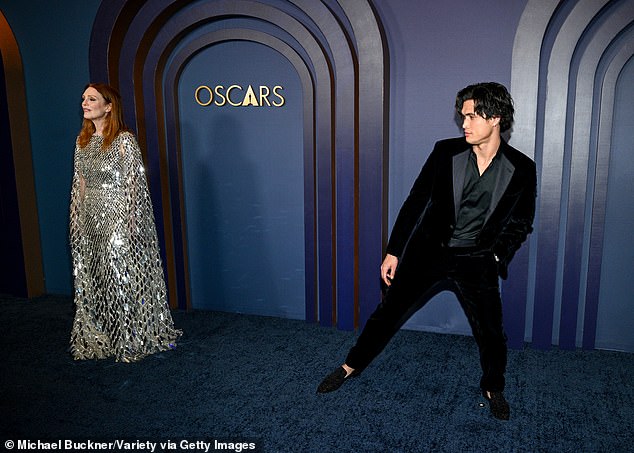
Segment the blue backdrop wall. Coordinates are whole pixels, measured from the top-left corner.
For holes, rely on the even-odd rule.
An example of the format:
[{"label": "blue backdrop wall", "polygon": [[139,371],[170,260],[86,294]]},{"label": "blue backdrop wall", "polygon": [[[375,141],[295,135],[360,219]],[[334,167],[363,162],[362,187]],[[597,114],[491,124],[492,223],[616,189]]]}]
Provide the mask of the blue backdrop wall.
[{"label": "blue backdrop wall", "polygon": [[[187,219],[191,284],[191,300],[194,308],[234,311],[301,319],[305,319],[303,163],[301,86],[297,74],[288,61],[277,52],[261,44],[243,41],[229,41],[204,49],[194,56],[182,72],[179,84],[179,108],[185,201]],[[251,85],[257,105],[237,108],[221,98],[233,84],[240,87],[229,91],[233,104],[242,103]],[[209,95],[218,86],[225,87],[216,95]],[[198,103],[195,94],[199,86],[209,87],[200,90]],[[271,104],[260,98],[261,88]],[[273,95],[276,86],[284,89],[276,90],[283,98]]]},{"label": "blue backdrop wall", "polygon": [[628,350],[632,350],[631,335],[634,319],[632,315],[632,301],[634,301],[634,287],[631,283],[630,271],[634,262],[634,212],[632,198],[634,191],[634,168],[632,132],[634,125],[634,83],[634,59],[630,59],[623,69],[621,80],[617,87],[614,116],[613,143],[610,159],[611,176],[608,182],[606,216],[605,238],[601,272],[601,282],[600,307],[597,326],[597,346],[601,348]]},{"label": "blue backdrop wall", "polygon": [[[627,271],[634,265],[631,191],[632,155],[631,125],[634,77],[632,66],[634,7],[633,0],[540,2],[535,0],[418,2],[378,0],[371,2],[381,29],[386,61],[386,179],[358,167],[350,174],[361,178],[370,175],[385,186],[385,199],[374,197],[388,231],[420,167],[437,139],[461,134],[451,109],[456,91],[475,81],[496,80],[508,85],[517,102],[518,116],[510,141],[538,161],[540,184],[536,230],[513,266],[518,279],[505,284],[506,317],[515,347],[527,340],[542,348],[554,344],[634,351],[633,294]],[[229,41],[201,47],[178,75],[178,91],[143,92],[142,99],[177,99],[177,121],[147,143],[150,177],[162,171],[151,156],[162,137],[179,136],[186,237],[183,250],[191,307],[231,310],[297,318],[313,316],[304,300],[315,292],[321,301],[332,295],[333,318],[348,319],[340,328],[363,323],[363,306],[347,306],[367,285],[356,286],[352,294],[339,293],[343,279],[374,281],[362,265],[377,268],[375,255],[348,270],[341,256],[336,258],[343,275],[325,265],[328,250],[316,252],[318,289],[307,289],[311,257],[306,222],[311,202],[335,198],[339,192],[306,195],[306,130],[306,80],[279,50],[253,43]],[[23,2],[0,0],[0,7],[18,43],[24,68],[46,288],[49,293],[72,293],[67,242],[67,209],[74,140],[80,122],[79,96],[89,77],[90,46],[105,42],[110,36],[94,36],[94,26],[126,2],[112,0],[105,9],[101,1]],[[220,83],[283,85],[286,103],[283,109],[221,110],[192,104],[192,86]],[[304,2],[271,1],[234,3],[267,6],[292,15],[323,43],[335,95],[337,114],[346,108],[348,96],[370,96],[364,91],[336,92],[347,69],[338,59],[339,51],[321,17]],[[443,293],[409,321],[406,328],[465,334],[470,330],[453,294]],[[256,29],[292,43],[298,35],[270,24],[256,25],[234,20],[186,31],[199,36],[225,28]],[[364,235],[357,222],[355,232],[345,231],[345,215],[327,204],[322,207],[333,212],[334,220],[314,233],[322,240],[332,234],[334,254],[344,246],[337,239]],[[131,67],[109,61],[129,100],[139,79]],[[355,35],[355,23],[343,14],[347,1],[325,0],[319,4],[341,18],[339,25],[347,36]],[[118,40],[134,40],[138,18],[131,16],[112,32]],[[169,190],[158,183],[151,187],[159,215],[170,202]],[[307,70],[314,78],[321,68],[304,47],[297,54],[311,62]],[[178,12],[183,18],[207,1],[200,0]],[[130,45],[121,54],[121,62],[134,61]],[[330,324],[330,310],[316,314],[326,326]],[[137,127],[138,104],[127,113]],[[332,154],[332,168],[347,168]],[[316,111],[317,125],[329,113]],[[315,106],[324,105],[316,89]],[[166,56],[180,52],[178,43]],[[284,125],[271,131],[270,124]],[[168,128],[179,127],[177,136]]]},{"label": "blue backdrop wall", "polygon": [[23,62],[36,189],[44,270],[47,291],[56,294],[71,294],[72,284],[69,269],[70,259],[67,236],[68,205],[73,153],[75,138],[81,125],[80,97],[89,78],[88,61],[89,38],[99,1],[76,1],[55,3],[42,0],[35,0],[29,3],[1,0],[0,7],[17,41]]}]

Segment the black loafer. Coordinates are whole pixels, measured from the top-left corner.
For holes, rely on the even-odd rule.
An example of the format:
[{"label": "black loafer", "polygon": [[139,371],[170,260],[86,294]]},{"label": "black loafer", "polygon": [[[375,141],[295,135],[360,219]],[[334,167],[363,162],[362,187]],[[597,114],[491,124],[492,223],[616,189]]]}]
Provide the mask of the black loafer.
[{"label": "black loafer", "polygon": [[490,410],[493,416],[498,419],[503,420],[509,420],[510,416],[510,407],[504,396],[502,392],[492,392],[494,391],[487,392],[491,395],[489,397],[486,391],[483,391],[482,393],[485,399],[488,401]]},{"label": "black loafer", "polygon": [[317,393],[326,393],[334,391],[341,387],[347,378],[356,376],[358,374],[355,369],[350,375],[346,377],[347,372],[343,367],[339,367],[336,369],[322,380],[317,389]]}]

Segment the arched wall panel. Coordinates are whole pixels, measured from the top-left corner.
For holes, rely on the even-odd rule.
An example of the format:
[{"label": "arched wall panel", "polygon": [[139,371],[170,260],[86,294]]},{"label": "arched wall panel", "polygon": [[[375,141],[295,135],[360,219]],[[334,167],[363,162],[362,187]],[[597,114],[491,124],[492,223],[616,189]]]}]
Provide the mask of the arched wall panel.
[{"label": "arched wall panel", "polygon": [[[198,51],[184,66],[177,85],[181,148],[186,216],[187,239],[190,245],[186,250],[191,265],[189,269],[192,307],[197,308],[306,319],[305,250],[304,168],[302,87],[297,71],[283,55],[274,48],[263,43],[244,39],[228,39]],[[238,85],[230,94],[233,101],[241,102],[248,85],[253,84],[256,99],[259,95],[259,86],[283,86],[284,104],[282,108],[262,107],[200,106],[194,99],[194,89],[202,84],[212,87]],[[312,151],[307,160],[312,163]],[[224,61],[232,64],[217,64]]]},{"label": "arched wall panel", "polygon": [[565,247],[560,316],[562,327],[554,329],[560,339],[558,343],[562,348],[571,349],[575,347],[577,340],[577,327],[579,314],[584,311],[584,298],[580,298],[581,290],[585,283],[584,268],[584,254],[588,254],[584,246],[587,237],[586,212],[591,148],[592,103],[599,100],[593,92],[595,76],[601,57],[620,32],[627,27],[632,18],[627,16],[628,5],[624,3],[616,4],[612,8],[605,8],[601,15],[593,21],[584,34],[586,46],[578,45],[573,58],[574,70],[571,74],[572,83],[569,95],[569,104],[574,113],[569,115],[565,153],[567,157],[565,168],[569,168],[564,181],[570,187],[567,196],[561,201],[567,205]]},{"label": "arched wall panel", "polygon": [[604,224],[604,241],[599,300],[596,319],[595,347],[622,350],[634,350],[634,336],[631,329],[634,324],[634,314],[631,303],[634,298],[634,288],[631,284],[631,278],[628,271],[634,261],[634,249],[631,245],[634,241],[634,209],[622,209],[631,202],[631,195],[634,191],[634,162],[631,158],[632,143],[631,132],[634,127],[634,86],[631,82],[634,77],[634,58],[631,47],[629,51],[630,56],[619,74],[615,88],[615,96],[608,183],[607,192],[606,215],[611,221]]},{"label": "arched wall panel", "polygon": [[634,38],[630,29],[629,36],[623,40],[624,44],[616,41],[611,47],[612,52],[605,53],[599,66],[600,71],[595,79],[595,92],[601,92],[600,96],[596,103],[595,114],[593,118],[593,130],[597,131],[593,144],[594,156],[592,170],[593,191],[589,197],[592,204],[591,216],[589,220],[588,270],[585,291],[585,303],[583,317],[582,346],[586,349],[593,349],[595,345],[601,287],[602,263],[604,256],[604,242],[607,200],[614,114],[614,107],[616,96],[616,88],[619,76],[623,68],[631,59],[634,54]]},{"label": "arched wall panel", "polygon": [[[109,81],[114,87],[119,85],[115,75],[111,73],[110,66],[117,68],[116,61],[110,62],[109,55],[110,42],[112,42],[112,47],[117,47],[115,40],[124,38],[125,34],[121,12],[125,5],[127,0],[113,0],[108,2],[102,2],[97,13],[98,20],[94,24],[90,40],[90,74],[92,80],[101,81]],[[115,32],[114,28],[118,22],[122,26]],[[133,13],[127,17],[134,17]]]},{"label": "arched wall panel", "polygon": [[555,36],[545,69],[548,74],[545,85],[545,101],[542,105],[544,122],[538,125],[543,131],[542,152],[537,155],[540,165],[540,194],[538,205],[537,227],[538,231],[536,288],[533,334],[533,343],[539,347],[551,347],[553,336],[553,324],[556,312],[560,302],[562,257],[561,252],[562,243],[560,239],[562,218],[562,210],[564,163],[567,112],[570,66],[575,48],[586,26],[606,1],[586,0],[578,3],[567,16],[560,28],[551,31]]},{"label": "arched wall panel", "polygon": [[[177,264],[183,267],[185,274],[189,274],[187,263],[187,238],[183,228],[186,224],[184,209],[181,154],[178,113],[178,99],[177,90],[179,78],[183,68],[195,53],[208,46],[231,40],[246,40],[264,44],[274,49],[286,57],[296,69],[303,86],[304,124],[304,173],[305,233],[306,310],[306,320],[317,321],[318,315],[315,311],[316,294],[315,277],[316,268],[314,260],[316,243],[314,208],[314,165],[313,128],[314,114],[313,83],[307,65],[292,48],[282,41],[270,35],[253,30],[237,29],[225,29],[201,36],[184,47],[173,57],[166,72],[163,99],[165,100],[167,153],[170,175],[178,175],[170,179],[171,204],[174,218],[180,219],[180,223],[175,221],[176,255]],[[185,289],[189,294],[189,290],[186,279],[182,284],[186,285]],[[164,123],[159,115],[159,124]]]},{"label": "arched wall panel", "polygon": [[[213,21],[229,21],[237,16],[255,19],[254,31],[270,35],[309,59],[304,62],[313,81],[312,128],[314,132],[310,146],[315,158],[305,172],[307,184],[312,184],[315,226],[313,232],[314,254],[307,242],[307,260],[316,270],[307,269],[307,295],[312,294],[311,283],[317,292],[316,300],[312,303],[318,314],[307,318],[318,318],[322,324],[351,328],[362,323],[370,308],[376,305],[380,296],[379,278],[375,275],[381,259],[386,217],[381,208],[384,202],[385,169],[383,165],[385,151],[385,88],[384,43],[381,36],[374,12],[367,2],[342,2],[336,6],[299,0],[287,3],[246,1],[208,1],[186,2],[156,0],[133,6],[131,2],[112,4],[117,13],[98,17],[94,30],[91,51],[91,69],[93,75],[108,72],[110,81],[118,85],[126,103],[127,121],[136,125],[141,145],[145,150],[160,236],[164,242],[165,256],[172,305],[187,306],[187,257],[183,255],[182,216],[174,201],[180,198],[172,192],[178,185],[171,180],[178,180],[167,143],[177,143],[176,130],[167,121],[163,96],[174,88],[165,85],[164,74],[175,49],[194,39],[196,30]],[[358,154],[360,130],[368,127],[367,147],[362,156]],[[360,263],[373,270],[368,285],[361,284]],[[377,92],[381,94],[365,112],[359,110],[360,105]],[[120,34],[105,41],[93,38],[115,32]],[[357,71],[357,65],[364,65],[370,72]],[[367,201],[360,201],[360,193],[368,194]],[[356,34],[365,38],[360,42],[355,38]],[[117,67],[102,62],[117,62]],[[258,27],[257,21],[267,25]],[[312,274],[316,280],[309,283]]]},{"label": "arched wall panel", "polygon": [[350,47],[349,38],[336,20],[324,4],[310,0],[294,0],[293,3],[304,10],[315,22],[326,38],[333,60],[333,67],[336,68],[334,110],[336,187],[335,188],[337,212],[335,221],[337,261],[336,272],[337,291],[336,301],[356,301],[352,304],[337,304],[336,320],[339,327],[345,329],[351,329],[358,324],[358,268],[355,259],[357,241],[355,235],[356,223],[355,214],[358,208],[358,195],[355,191],[356,182],[355,163],[358,159],[357,139],[354,128],[349,126],[355,124],[355,93],[347,88],[354,86],[357,73],[353,51]]},{"label": "arched wall panel", "polygon": [[[539,175],[538,211],[526,269],[526,311],[512,319],[526,318],[524,338],[517,336],[512,339],[516,346],[523,340],[531,340],[536,347],[547,348],[554,343],[567,350],[578,346],[593,348],[596,331],[598,298],[600,283],[597,273],[600,266],[605,205],[605,185],[609,177],[606,161],[609,157],[609,132],[613,124],[609,113],[614,105],[614,79],[609,75],[619,72],[612,65],[624,64],[613,57],[632,42],[632,34],[628,32],[634,22],[634,4],[631,0],[560,2],[556,7],[550,2],[535,0],[528,2],[515,39],[511,90],[517,105],[516,123],[511,142],[529,154],[534,153]],[[505,300],[510,288],[505,284]]]},{"label": "arched wall panel", "polygon": [[359,151],[358,168],[358,234],[359,325],[364,325],[375,308],[381,289],[377,273],[378,266],[382,260],[382,255],[387,233],[387,133],[388,129],[389,81],[387,46],[380,25],[374,13],[366,3],[355,0],[341,0],[339,3],[350,21],[357,45],[358,57],[358,93],[358,147]]},{"label": "arched wall panel", "polygon": [[9,269],[3,269],[3,283],[1,291],[22,297],[33,297],[41,295],[45,292],[44,274],[35,188],[23,66],[19,48],[12,30],[3,13],[0,12],[0,81],[1,100],[0,105],[3,131],[2,136],[2,163],[3,181],[0,201],[2,205],[2,226],[3,240],[10,252],[3,248],[4,263]]},{"label": "arched wall panel", "polygon": [[[515,103],[515,121],[510,139],[510,143],[533,159],[535,157],[539,75],[539,65],[542,40],[535,37],[535,30],[545,30],[556,8],[556,3],[549,0],[528,1],[517,30],[514,42],[511,82],[511,90]],[[526,339],[530,339],[530,330],[527,326],[527,322],[532,325],[533,293],[535,285],[529,285],[529,281],[534,281],[534,262],[538,232],[536,230],[529,238],[525,246],[520,249],[512,262],[508,280],[502,284],[502,293],[504,301],[504,316],[509,345],[516,348],[522,348]]]},{"label": "arched wall panel", "polygon": [[[162,28],[148,52],[148,60],[144,66],[143,86],[144,94],[142,100],[146,105],[146,112],[162,111],[163,106],[153,106],[154,97],[151,92],[158,93],[162,80],[162,68],[167,59],[168,52],[162,49],[174,49],[175,40],[170,40],[172,35],[182,28],[191,28],[198,17],[213,17],[219,14],[242,15],[256,17],[275,23],[288,31],[303,34],[300,38],[309,41],[310,45],[306,47],[315,67],[316,97],[321,100],[317,105],[316,139],[317,209],[317,236],[321,238],[317,245],[318,260],[319,318],[325,321],[333,316],[333,300],[334,284],[332,280],[333,269],[332,252],[333,242],[332,209],[332,177],[331,124],[328,110],[331,100],[330,73],[319,47],[298,23],[284,14],[278,15],[276,11],[265,6],[261,9],[255,8],[251,1],[239,8],[233,5],[227,10],[217,11],[213,5],[200,11],[189,11],[183,22],[174,21]],[[155,133],[155,128],[161,126],[150,113],[146,118],[145,126],[148,148],[161,148],[155,140],[164,134]],[[285,19],[293,21],[286,24]],[[161,68],[154,73],[156,67]],[[313,311],[307,308],[307,313]]]}]

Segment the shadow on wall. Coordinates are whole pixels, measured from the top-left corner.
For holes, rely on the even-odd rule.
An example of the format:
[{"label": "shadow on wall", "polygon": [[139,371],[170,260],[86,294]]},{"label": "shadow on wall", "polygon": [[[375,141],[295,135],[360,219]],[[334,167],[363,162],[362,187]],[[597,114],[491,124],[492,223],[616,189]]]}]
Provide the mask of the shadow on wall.
[{"label": "shadow on wall", "polygon": [[186,193],[188,236],[192,290],[192,307],[197,308],[262,314],[267,312],[267,305],[280,298],[274,286],[270,253],[266,246],[263,205],[260,186],[268,182],[259,180],[255,165],[245,150],[246,145],[241,138],[244,131],[242,125],[228,115],[220,114],[213,118],[204,143],[192,144],[197,153],[193,160],[189,160],[191,168],[186,168],[189,190],[197,193]]}]

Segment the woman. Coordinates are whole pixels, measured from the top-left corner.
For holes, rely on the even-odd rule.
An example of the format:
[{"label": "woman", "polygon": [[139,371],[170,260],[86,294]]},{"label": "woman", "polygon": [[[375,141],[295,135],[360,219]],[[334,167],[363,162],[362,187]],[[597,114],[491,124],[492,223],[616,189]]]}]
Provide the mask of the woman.
[{"label": "woman", "polygon": [[139,147],[134,136],[124,125],[120,94],[106,84],[89,84],[82,95],[83,125],[76,142],[70,211],[70,241],[74,276],[76,313],[71,334],[71,353],[75,359],[99,359],[113,356],[117,361],[130,362],[136,361],[147,355],[175,347],[175,340],[183,332],[175,330],[167,302],[165,284],[159,252],[152,208]]}]

